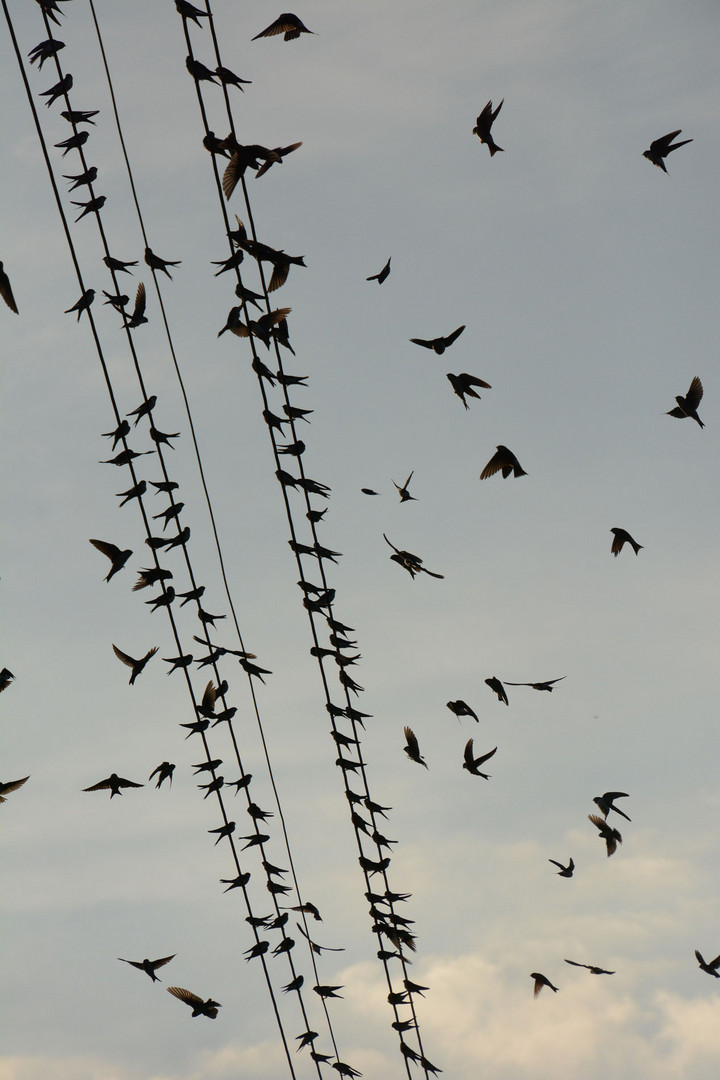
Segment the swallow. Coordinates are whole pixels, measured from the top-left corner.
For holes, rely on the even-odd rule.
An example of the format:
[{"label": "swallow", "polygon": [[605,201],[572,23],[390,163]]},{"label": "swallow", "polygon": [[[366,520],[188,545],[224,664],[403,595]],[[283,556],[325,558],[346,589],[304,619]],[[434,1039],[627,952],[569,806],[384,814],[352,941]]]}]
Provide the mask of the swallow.
[{"label": "swallow", "polygon": [[11,681],[16,677],[10,672],[8,668],[4,667],[0,672],[0,693],[9,686]]},{"label": "swallow", "polygon": [[82,210],[75,222],[79,222],[87,214],[99,211],[104,205],[106,201],[106,196],[102,196],[94,197],[86,202],[70,201],[77,207],[82,207]]},{"label": "swallow", "polygon": [[73,85],[73,77],[69,72],[58,82],[40,95],[48,98],[46,104],[49,108],[56,100],[69,92]]},{"label": "swallow", "polygon": [[697,408],[703,396],[703,387],[700,378],[695,376],[692,380],[685,397],[681,396],[676,396],[677,406],[673,409],[668,411],[667,415],[682,419],[688,417],[694,419],[702,429],[704,426],[697,413]]},{"label": "swallow", "polygon": [[388,258],[387,262],[381,270],[376,274],[367,277],[366,281],[377,281],[381,286],[390,274],[391,270],[390,268],[391,258]]},{"label": "swallow", "polygon": [[[29,775],[24,778],[15,781],[5,782],[0,782],[0,803],[3,803],[7,801],[5,796],[18,789],[25,784],[29,778]],[[15,676],[10,675],[10,679]]]},{"label": "swallow", "polygon": [[60,26],[59,20],[57,16],[62,13],[60,8],[58,7],[57,0],[36,0],[45,16],[50,20]]},{"label": "swallow", "polygon": [[68,122],[76,126],[83,123],[95,126],[95,121],[91,118],[99,114],[99,110],[66,110],[61,113],[62,118]]},{"label": "swallow", "polygon": [[172,281],[172,276],[166,267],[170,266],[176,266],[181,264],[181,260],[173,261],[166,260],[154,254],[150,247],[146,247],[144,257],[146,263],[151,269],[164,272]]},{"label": "swallow", "polygon": [[150,960],[146,958],[141,962],[135,962],[122,958],[118,958],[121,962],[125,962],[138,969],[145,972],[149,976],[153,982],[160,981],[157,977],[155,972],[158,968],[163,966],[170,962],[174,958],[176,954],[156,960]]},{"label": "swallow", "polygon": [[341,998],[343,997],[336,992],[344,986],[319,985],[315,985],[313,989],[323,1000],[330,998]]},{"label": "swallow", "polygon": [[494,141],[491,134],[491,128],[499,113],[505,100],[503,98],[497,107],[493,112],[491,99],[486,105],[476,120],[476,124],[472,132],[477,135],[481,143],[487,145],[491,158],[497,152],[505,152]]},{"label": "swallow", "polygon": [[428,768],[427,764],[420,754],[419,744],[416,736],[409,726],[404,726],[404,732],[406,743],[404,750],[410,760]]},{"label": "swallow", "polygon": [[147,587],[151,587],[161,581],[170,580],[173,576],[171,571],[158,568],[140,569],[138,581],[132,586],[132,591],[138,591]]},{"label": "swallow", "polygon": [[446,337],[439,337],[435,339],[421,339],[413,338],[409,341],[418,345],[432,350],[439,355],[443,354],[446,349],[451,346],[464,330],[466,325],[462,325]]},{"label": "swallow", "polygon": [[[215,846],[224,838],[229,838],[234,832],[237,824],[233,821],[228,821],[222,826],[215,829],[207,830],[209,834],[217,834],[217,838],[215,842]],[[223,784],[217,784],[218,788]],[[216,780],[223,780],[220,777]],[[268,836],[263,838],[267,840]],[[251,845],[245,845],[246,847]],[[242,838],[247,839],[247,837]]]},{"label": "swallow", "polygon": [[343,1062],[338,1060],[330,1066],[337,1071],[341,1076],[353,1078],[358,1077],[363,1077],[362,1073]]},{"label": "swallow", "polygon": [[112,305],[118,312],[122,313],[129,301],[129,296],[126,294],[111,294],[104,290],[102,290],[107,299],[104,301],[104,305]]},{"label": "swallow", "polygon": [[242,92],[244,92],[242,84],[251,84],[252,80],[242,79],[231,70],[221,65],[214,70],[223,85],[236,87]]},{"label": "swallow", "polygon": [[235,294],[239,299],[252,304],[262,311],[259,301],[263,299],[262,294],[257,293],[250,289],[239,283],[235,288]]},{"label": "swallow", "polygon": [[481,480],[487,479],[501,470],[503,478],[507,478],[512,474],[517,478],[528,474],[521,466],[515,455],[509,449],[500,443],[496,448],[496,452],[487,463],[480,475]]},{"label": "swallow", "polygon": [[[152,516],[153,520],[163,519],[163,529],[165,529],[171,520],[176,519],[184,508],[185,504],[181,502],[173,504],[157,515]],[[178,594],[185,597],[184,603],[194,599],[199,599],[202,595],[205,587],[201,587],[200,590],[192,590],[184,594]]]},{"label": "swallow", "polygon": [[165,780],[169,780],[169,787],[172,786],[173,773],[176,766],[172,763],[164,761],[153,770],[147,780],[150,780],[157,775],[158,779],[156,783],[156,788],[160,788]]},{"label": "swallow", "polygon": [[610,975],[615,974],[615,971],[612,971],[593,965],[579,963],[565,958],[564,962],[570,965],[586,968],[588,970],[593,974],[598,975],[603,975],[601,974]]},{"label": "swallow", "polygon": [[539,691],[543,691],[552,692],[555,683],[565,678],[565,676],[550,680],[538,682],[520,683],[510,682],[506,680],[506,685],[517,686],[527,686]]},{"label": "swallow", "polygon": [[681,128],[666,135],[651,142],[649,149],[643,152],[644,157],[667,173],[663,159],[673,151],[694,140],[688,139],[672,144],[675,137],[681,133]]},{"label": "swallow", "polygon": [[[313,413],[315,410],[304,409],[290,405],[287,403],[283,403],[282,407],[289,420],[302,420],[308,423],[307,416]],[[281,421],[282,423],[286,423],[288,421]]]},{"label": "swallow", "polygon": [[284,147],[277,147],[269,150],[266,159],[256,172],[256,180],[262,176],[275,164],[281,164],[286,156],[303,145],[302,140]]},{"label": "swallow", "polygon": [[77,321],[79,321],[82,312],[88,309],[93,302],[95,297],[95,290],[91,289],[86,289],[79,299],[70,309],[66,309],[64,313],[77,312]]},{"label": "swallow", "polygon": [[135,659],[121,651],[118,647],[113,644],[113,650],[117,658],[124,664],[132,669],[132,673],[129,682],[130,685],[134,684],[135,680],[141,673],[148,662],[158,651],[158,647],[153,647],[141,659]]},{"label": "swallow", "polygon": [[116,272],[124,272],[130,274],[133,272],[128,268],[138,266],[138,261],[123,261],[108,255],[103,258],[103,261],[108,268],[109,269]]},{"label": "swallow", "polygon": [[575,866],[574,861],[571,856],[567,866],[565,866],[561,863],[553,859],[547,859],[553,864],[560,868],[557,872],[558,876],[562,876],[568,878],[572,878]]},{"label": "swallow", "polygon": [[95,539],[88,540],[93,546],[110,560],[111,564],[110,570],[104,581],[109,582],[113,576],[123,568],[133,553],[130,549],[123,550],[111,543]]},{"label": "swallow", "polygon": [[67,139],[53,145],[56,147],[63,149],[63,158],[71,149],[78,149],[86,143],[90,134],[86,131],[80,131]]},{"label": "swallow", "polygon": [[606,792],[601,796],[596,797],[592,800],[598,807],[604,818],[607,819],[609,812],[613,810],[629,821],[631,820],[624,812],[614,805],[614,800],[620,797],[629,797],[625,792]]},{"label": "swallow", "polygon": [[456,375],[451,373],[447,373],[447,377],[451,384],[455,393],[461,400],[466,410],[470,408],[465,398],[465,394],[480,400],[480,396],[472,387],[477,387],[489,389],[491,388],[490,384],[478,378],[467,373],[463,373]]},{"label": "swallow", "polygon": [[534,972],[530,973],[530,977],[534,979],[534,998],[538,995],[543,986],[547,986],[555,992],[559,989],[553,985],[542,973]]},{"label": "swallow", "polygon": [[238,337],[256,337],[260,340],[269,348],[273,329],[277,323],[284,321],[292,309],[288,308],[274,310],[263,315],[257,320],[248,320],[247,325],[238,319],[235,325],[229,327],[230,331]]},{"label": "swallow", "polygon": [[599,830],[600,838],[606,841],[607,857],[609,857],[616,852],[618,843],[622,843],[622,838],[619,831],[607,825],[606,821],[602,817],[592,814],[587,817]]},{"label": "swallow", "polygon": [[211,997],[204,1001],[198,996],[186,989],[179,987],[167,987],[168,992],[191,1007],[193,1017],[204,1015],[213,1019],[217,1017],[219,1008],[222,1007],[220,1003],[215,1001]]},{"label": "swallow", "polygon": [[497,695],[498,699],[501,703],[509,704],[507,695],[502,682],[497,677],[492,677],[484,680],[491,690]]},{"label": "swallow", "polygon": [[169,440],[180,437],[180,433],[165,433],[159,430],[153,425],[151,425],[149,431],[150,436],[156,444],[162,444],[173,448]]},{"label": "swallow", "polygon": [[[135,416],[134,426],[136,426],[141,418],[145,415],[149,415],[154,408],[157,402],[157,395],[152,395],[144,401],[136,409],[131,411],[126,414],[128,417]],[[154,481],[153,484],[159,490],[164,490],[157,485]]]},{"label": "swallow", "polygon": [[392,481],[399,494],[401,503],[408,501],[417,501],[417,499],[408,492],[408,487],[414,473],[414,469],[408,477],[402,486],[397,484],[394,480]]},{"label": "swallow", "polygon": [[10,281],[1,261],[0,264],[0,294],[8,307],[15,313],[19,313],[14,297]]},{"label": "swallow", "polygon": [[215,76],[215,72],[210,69],[199,61],[188,55],[186,58],[186,68],[191,75],[197,82],[206,81],[210,82],[215,85],[218,85]]},{"label": "swallow", "polygon": [[480,771],[479,766],[494,755],[497,751],[497,747],[483,755],[477,758],[474,757],[473,746],[473,740],[471,737],[465,746],[463,768],[473,775],[488,779],[489,775]]},{"label": "swallow", "polygon": [[201,28],[200,18],[209,18],[208,13],[199,9],[187,0],[175,0],[176,11],[185,19],[193,22]]},{"label": "swallow", "polygon": [[475,721],[479,723],[479,719],[475,712],[463,700],[459,699],[456,701],[448,701],[446,704],[448,709],[456,715],[458,719],[462,716],[471,716]]},{"label": "swallow", "polygon": [[68,191],[72,191],[79,187],[93,184],[97,178],[98,172],[98,168],[93,165],[80,174],[69,175],[63,174],[63,178],[72,181]]},{"label": "swallow", "polygon": [[122,795],[122,788],[138,788],[145,785],[139,784],[120,777],[116,773],[112,773],[109,777],[98,782],[82,791],[91,792],[102,790],[110,790],[111,794],[110,799],[116,795]]},{"label": "swallow", "polygon": [[159,608],[164,607],[169,607],[173,602],[175,598],[175,589],[170,585],[164,586],[164,591],[157,596],[145,602],[150,607],[153,612]]},{"label": "swallow", "polygon": [[[179,485],[176,481],[166,481],[156,482],[150,481],[151,485],[156,488],[156,492],[162,492],[168,494],[179,488]],[[154,395],[152,398],[148,400],[148,407],[153,408],[156,400]]]},{"label": "swallow", "polygon": [[312,902],[305,902],[299,906],[291,907],[289,910],[303,913],[311,915],[315,921],[322,921],[322,918],[317,907]]},{"label": "swallow", "polygon": [[720,978],[720,973],[717,968],[720,968],[720,955],[711,961],[705,961],[700,952],[696,948],[695,953],[695,957],[697,958],[700,969],[716,978]]},{"label": "swallow", "polygon": [[398,563],[414,578],[419,573],[425,573],[434,578],[443,579],[444,575],[434,572],[429,571],[422,565],[423,561],[420,557],[406,551],[398,549],[392,544],[383,532],[383,537],[394,552],[390,559]]},{"label": "swallow", "polygon": [[99,462],[100,463],[108,463],[119,467],[130,464],[137,457],[152,453],[154,451],[136,452],[130,449],[125,449],[114,457],[110,459],[106,459]]},{"label": "swallow", "polygon": [[123,498],[119,506],[122,506],[133,498],[139,498],[144,495],[147,489],[146,481],[142,480],[128,490],[121,493],[116,493],[116,497]]},{"label": "swallow", "polygon": [[615,527],[610,530],[613,534],[613,540],[611,546],[611,552],[616,558],[626,542],[631,545],[637,555],[643,546],[636,542],[625,529]]},{"label": "swallow", "polygon": [[253,37],[251,40],[256,40],[265,37],[273,36],[283,33],[285,42],[299,38],[302,33],[315,33],[307,28],[298,17],[291,13],[283,13],[277,19],[261,32]]},{"label": "swallow", "polygon": [[57,54],[61,49],[65,47],[65,43],[52,38],[41,42],[32,49],[28,54],[31,64],[38,62],[38,67],[41,71],[44,62]]}]

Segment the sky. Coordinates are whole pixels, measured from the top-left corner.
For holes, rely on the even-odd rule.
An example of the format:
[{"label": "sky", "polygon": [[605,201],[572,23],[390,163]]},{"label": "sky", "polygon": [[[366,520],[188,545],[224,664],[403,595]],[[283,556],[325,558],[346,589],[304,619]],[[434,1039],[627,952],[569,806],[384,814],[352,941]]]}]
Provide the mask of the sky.
[{"label": "sky", "polygon": [[[479,0],[304,3],[301,39],[253,38],[280,14],[276,6],[219,1],[211,6],[224,65],[252,83],[229,91],[238,140],[272,147],[303,145],[247,186],[258,239],[305,259],[270,302],[291,309],[284,371],[308,377],[290,399],[313,414],[296,424],[305,474],[331,487],[317,538],[342,557],[324,564],[336,619],[352,627],[362,742],[372,800],[391,808],[377,826],[393,843],[388,877],[417,938],[409,978],[431,989],[414,999],[426,1058],[456,1080],[539,1080],[565,1074],[588,1080],[711,1080],[720,1068],[720,984],[698,968],[694,949],[710,960],[720,954],[720,797],[717,790],[718,432],[717,179],[720,169],[716,4],[640,0],[617,9],[579,0]],[[153,565],[136,499],[118,508],[130,472],[109,464],[115,419],[86,315],[64,314],[81,295],[9,34],[3,30],[0,69],[3,108],[2,258],[20,313],[1,307],[3,501],[0,664],[16,677],[1,695],[2,783],[30,776],[2,805],[3,1024],[0,1080],[266,1080],[288,1069],[261,966],[243,955],[255,942],[239,891],[222,892],[236,873],[227,841],[207,833],[223,820],[192,771],[204,758],[186,685],[162,658],[178,654],[166,614],[145,605],[159,590],[132,591],[139,569]],[[219,664],[254,802],[269,813],[267,858],[282,868],[288,861],[249,687],[252,681],[300,888],[323,916],[308,923],[319,944],[344,949],[317,958],[321,983],[344,987],[329,1010],[341,1060],[374,1080],[405,1076],[321,682],[248,340],[223,333],[236,281],[211,265],[230,253],[180,18],[173,3],[94,2],[143,219],[152,251],[182,263],[158,283],[188,399],[243,643],[271,675],[249,681],[232,655]],[[220,616],[213,641],[237,648],[183,402],[127,178],[89,4],[61,3],[62,73],[73,73],[72,108],[100,110],[84,153],[97,168],[103,227],[114,257],[140,261],[123,290],[146,283],[148,323],[131,332],[158,430],[179,435],[166,452],[204,610]],[[7,0],[83,276],[121,416],[143,401],[118,313],[99,302],[112,287],[94,214],[77,223],[63,175],[81,173],[78,155],[53,149],[72,129],[40,95],[58,80],[52,63],[30,67],[26,54],[47,35],[37,3]],[[283,956],[267,959],[298,1078],[315,1066],[294,1040],[305,1028]],[[627,791],[621,845],[611,858],[589,817],[603,791]],[[309,958],[290,916],[295,960],[320,1050],[330,1044]],[[678,128],[692,142],[667,158],[668,176],[642,157],[652,140]],[[527,476],[478,478],[499,443],[515,452]],[[164,990],[172,984],[222,1003],[217,1020],[197,1017]],[[697,375],[705,386],[698,424],[666,415]],[[242,852],[254,913],[271,910],[259,858]],[[445,374],[467,372],[491,384],[465,411]],[[471,130],[487,100],[499,105],[493,158]],[[196,611],[174,602],[183,649],[201,659]],[[210,128],[223,137],[229,128],[219,87],[202,84]],[[551,693],[509,686],[506,707],[484,683],[491,676],[512,683],[561,678]],[[144,786],[115,798],[83,790],[114,772]],[[238,774],[225,724],[209,732],[227,781]],[[126,566],[105,584],[109,565],[90,537],[134,551]],[[207,20],[189,28],[194,57],[215,68]],[[485,780],[461,769],[468,738],[478,755],[496,748]],[[382,534],[444,578],[406,574]],[[175,955],[155,982],[119,960]],[[159,648],[133,686],[112,645],[136,657]],[[191,588],[178,548],[161,555],[178,592]],[[626,528],[643,549],[611,556],[612,527]],[[252,832],[241,794],[225,796],[240,835]],[[444,355],[414,345],[465,325]],[[300,493],[287,492],[300,540],[309,539]],[[405,725],[416,733],[427,770],[403,753]],[[176,763],[172,787],[147,780],[160,761]],[[137,452],[153,448],[143,419],[127,439]],[[156,455],[137,458],[138,477],[161,479]],[[189,675],[199,701],[213,669],[193,665]],[[565,880],[547,860],[573,857],[576,872]],[[159,492],[144,497],[148,515],[161,514],[168,499]],[[455,718],[445,703],[460,698],[479,716]],[[559,988],[532,996],[536,970]],[[246,286],[259,288],[251,257],[241,267]],[[227,209],[248,222],[239,187]],[[305,579],[318,583],[317,560],[304,560]],[[600,977],[563,960],[614,970]],[[367,282],[391,257],[390,277]],[[409,502],[396,491],[412,471]]]}]

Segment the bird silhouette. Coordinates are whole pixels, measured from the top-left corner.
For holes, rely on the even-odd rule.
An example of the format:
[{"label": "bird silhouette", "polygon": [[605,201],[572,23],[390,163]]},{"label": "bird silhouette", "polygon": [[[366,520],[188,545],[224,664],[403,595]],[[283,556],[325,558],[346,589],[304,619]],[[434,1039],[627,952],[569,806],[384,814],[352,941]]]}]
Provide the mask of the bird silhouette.
[{"label": "bird silhouette", "polygon": [[132,673],[129,682],[131,686],[143,670],[148,662],[158,651],[158,647],[152,647],[141,659],[135,659],[122,651],[113,643],[113,650],[117,658],[124,664],[132,669]]},{"label": "bird silhouette", "polygon": [[188,990],[180,987],[167,987],[168,992],[191,1007],[193,1017],[204,1015],[213,1019],[217,1017],[219,1008],[222,1007],[220,1003],[215,1001],[211,997],[204,1001],[200,997]]},{"label": "bird silhouette", "polygon": [[146,303],[146,290],[143,282],[140,282],[137,288],[133,312],[131,316],[127,319],[126,326],[129,328],[135,328],[149,321],[145,315]]},{"label": "bird silhouette", "polygon": [[95,294],[95,289],[87,289],[70,309],[66,309],[64,313],[77,312],[77,320],[78,322],[83,311],[88,310],[94,300]]},{"label": "bird silhouette", "polygon": [[82,207],[82,211],[75,220],[76,224],[87,214],[99,211],[104,205],[106,201],[106,196],[102,196],[94,197],[85,202],[72,201],[72,205],[78,207]]},{"label": "bird silhouette", "polygon": [[176,9],[183,18],[191,20],[202,29],[202,25],[199,21],[200,18],[209,17],[207,12],[196,7],[187,0],[175,0]]},{"label": "bird silhouette", "polygon": [[262,176],[275,164],[281,164],[286,156],[302,146],[302,140],[284,147],[278,147],[268,150],[265,160],[256,173],[256,180]]},{"label": "bird silhouette", "polygon": [[464,700],[459,699],[455,701],[448,701],[446,704],[448,709],[449,709],[459,718],[462,716],[471,716],[475,721],[479,723],[479,719],[477,715]]},{"label": "bird silhouette", "polygon": [[3,667],[0,671],[0,692],[6,689],[15,678],[14,674],[6,667]]},{"label": "bird silhouette", "polygon": [[497,747],[475,759],[473,749],[473,741],[472,737],[467,743],[464,750],[464,754],[463,769],[467,770],[470,774],[484,778],[489,779],[489,775],[480,771],[479,766],[494,755],[497,751]]},{"label": "bird silhouette", "polygon": [[88,540],[93,546],[110,560],[111,564],[110,570],[105,579],[106,583],[110,581],[112,577],[124,567],[126,563],[133,553],[130,549],[122,550],[114,544],[100,540],[94,539]]},{"label": "bird silhouette", "polygon": [[512,474],[516,478],[527,475],[526,471],[521,467],[517,458],[505,445],[498,444],[496,448],[496,452],[487,463],[480,475],[480,479],[483,480],[493,476],[493,475],[501,470],[503,478],[507,478]]},{"label": "bird silhouette", "polygon": [[[97,167],[93,166],[87,169],[83,172],[79,174],[67,175],[63,174],[63,178],[72,181],[68,191],[72,191],[79,187],[93,184],[97,178],[98,172]],[[109,266],[108,257],[105,257],[103,261]]]},{"label": "bird silhouette", "polygon": [[160,981],[157,977],[155,973],[157,969],[167,964],[174,958],[176,954],[155,960],[150,960],[146,958],[141,962],[136,962],[119,958],[120,961],[127,963],[136,968],[144,972],[150,977],[153,982]]},{"label": "bird silhouette", "polygon": [[489,389],[492,387],[487,382],[467,373],[461,373],[457,375],[448,372],[446,376],[450,382],[456,395],[460,398],[466,410],[470,408],[465,398],[466,395],[480,400],[480,395],[472,388],[476,387]]},{"label": "bird silhouette", "polygon": [[694,140],[688,139],[673,144],[673,140],[682,132],[680,128],[662,137],[652,141],[649,149],[643,152],[644,157],[667,173],[663,158],[668,156],[671,152]]},{"label": "bird silhouette", "polygon": [[176,765],[165,760],[153,770],[147,780],[152,780],[153,777],[157,775],[156,789],[161,787],[165,779],[169,781],[169,787],[172,786],[173,773]]},{"label": "bird silhouette", "polygon": [[555,683],[565,678],[565,676],[551,680],[536,682],[510,682],[505,679],[505,685],[516,686],[526,686],[534,689],[538,691],[543,691],[552,692]]},{"label": "bird silhouette", "polygon": [[497,695],[498,699],[502,703],[509,704],[507,694],[501,681],[496,677],[491,677],[484,680],[491,690]]},{"label": "bird silhouette", "polygon": [[418,500],[408,492],[408,487],[414,473],[413,469],[402,486],[397,484],[394,480],[392,481],[399,494],[401,502],[414,501]]},{"label": "bird silhouette", "polygon": [[73,77],[69,72],[61,80],[46,91],[42,92],[40,96],[44,96],[48,98],[46,104],[49,108],[58,98],[63,96],[69,92],[73,85]]},{"label": "bird silhouette", "polygon": [[446,337],[440,337],[433,339],[423,339],[413,338],[409,341],[418,345],[432,350],[439,355],[443,354],[446,349],[451,346],[464,330],[466,325],[462,325]]},{"label": "bird silhouette", "polygon": [[537,997],[543,987],[546,986],[555,992],[559,989],[551,983],[542,973],[534,972],[530,973],[530,977],[534,979],[534,989],[533,991],[534,997]]},{"label": "bird silhouette", "polygon": [[68,110],[61,112],[62,118],[73,125],[88,124],[95,126],[95,121],[91,118],[99,114],[99,110]]},{"label": "bird silhouette", "polygon": [[297,16],[291,13],[282,13],[275,21],[258,34],[251,39],[256,40],[260,38],[274,36],[283,33],[285,42],[299,38],[302,33],[315,33],[307,28]]},{"label": "bird silhouette", "polygon": [[699,426],[703,429],[704,425],[700,419],[697,412],[697,408],[703,396],[703,388],[702,383],[698,376],[694,376],[691,382],[689,388],[685,397],[678,395],[675,399],[677,403],[676,407],[668,411],[667,415],[682,419],[688,417],[694,419]]},{"label": "bird silhouette", "polygon": [[613,540],[611,546],[611,552],[616,558],[622,549],[625,543],[629,543],[632,547],[637,555],[643,546],[637,543],[625,529],[614,527],[610,530],[613,534]]},{"label": "bird silhouette", "polygon": [[86,131],[79,131],[72,136],[53,145],[63,150],[63,157],[72,150],[81,148],[87,141],[90,134]]},{"label": "bird silhouette", "polygon": [[388,258],[387,262],[379,272],[366,278],[367,281],[376,281],[380,284],[384,283],[391,271],[390,266],[391,258]]},{"label": "bird silhouette", "polygon": [[215,85],[218,85],[215,76],[216,73],[201,62],[188,55],[186,58],[186,68],[191,75],[197,82],[206,81],[210,82]]},{"label": "bird silhouette", "polygon": [[[25,784],[29,778],[29,775],[18,780],[6,782],[0,782],[0,803],[6,802],[6,796],[10,793],[18,789]],[[15,677],[11,675],[10,678]]]},{"label": "bird silhouette", "polygon": [[420,754],[419,744],[416,736],[413,731],[409,726],[404,726],[404,732],[406,743],[404,750],[410,760],[428,768],[427,764]]},{"label": "bird silhouette", "polygon": [[606,843],[607,856],[609,857],[614,854],[617,849],[617,845],[623,841],[619,831],[607,825],[606,820],[598,815],[591,814],[587,817],[598,829],[600,836]]},{"label": "bird silhouette", "polygon": [[565,958],[564,962],[570,965],[585,968],[593,974],[598,975],[604,974],[607,975],[611,975],[615,973],[615,971],[611,971],[594,965],[579,963]]},{"label": "bird silhouette", "polygon": [[16,303],[9,278],[5,270],[2,262],[0,262],[0,294],[8,307],[15,313],[19,313]]},{"label": "bird silhouette", "polygon": [[45,62],[53,57],[65,46],[64,42],[52,38],[43,41],[31,49],[28,55],[31,64],[38,63],[38,69],[41,70]]},{"label": "bird silhouette", "polygon": [[111,800],[115,795],[122,795],[122,788],[138,788],[145,785],[139,784],[120,777],[116,773],[112,773],[110,776],[82,790],[85,792],[92,792],[102,790],[110,790],[110,796]]},{"label": "bird silhouette", "polygon": [[388,544],[393,550],[394,554],[390,556],[391,560],[396,562],[409,572],[412,579],[419,573],[425,573],[434,578],[443,579],[444,575],[427,570],[422,564],[423,560],[419,557],[409,552],[398,549],[392,544],[383,532],[383,537]]},{"label": "bird silhouette", "polygon": [[614,805],[614,800],[621,797],[629,797],[627,793],[613,791],[609,791],[600,796],[594,798],[593,801],[597,806],[605,819],[607,819],[609,812],[613,810],[627,820],[632,820],[620,808]]},{"label": "bird silhouette", "polygon": [[503,98],[497,107],[493,112],[492,103],[492,99],[487,103],[476,120],[476,124],[473,130],[483,144],[487,145],[491,158],[497,152],[503,152],[503,148],[500,147],[495,143],[491,134],[491,128],[499,113],[505,100]]},{"label": "bird silhouette", "polygon": [[695,957],[697,958],[700,969],[716,978],[720,978],[720,955],[711,961],[705,961],[699,950],[695,949]]},{"label": "bird silhouette", "polygon": [[172,276],[166,267],[170,266],[176,266],[181,264],[181,260],[173,261],[166,260],[154,254],[150,247],[146,247],[144,255],[146,264],[152,269],[166,273],[168,277],[172,280]]},{"label": "bird silhouette", "polygon": [[234,86],[244,93],[243,84],[249,84],[253,81],[241,78],[231,70],[219,64],[215,70],[215,72],[223,85],[230,86]]},{"label": "bird silhouette", "polygon": [[569,878],[572,878],[575,866],[574,861],[570,856],[567,867],[561,863],[553,859],[547,859],[553,864],[559,868],[557,875]]}]

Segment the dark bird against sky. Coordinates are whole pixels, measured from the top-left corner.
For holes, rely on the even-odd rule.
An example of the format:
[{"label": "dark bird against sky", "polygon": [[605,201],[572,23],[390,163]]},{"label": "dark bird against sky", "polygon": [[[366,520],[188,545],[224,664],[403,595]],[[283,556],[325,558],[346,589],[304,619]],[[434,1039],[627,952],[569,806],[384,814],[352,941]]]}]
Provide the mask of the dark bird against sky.
[{"label": "dark bird against sky", "polygon": [[637,555],[643,546],[636,542],[632,537],[624,528],[614,527],[610,530],[613,534],[613,540],[611,546],[611,553],[616,557],[621,551],[625,543],[629,543],[632,547]]},{"label": "dark bird against sky", "polygon": [[673,140],[681,133],[681,128],[651,142],[649,149],[643,152],[644,157],[667,173],[664,160],[671,152],[694,140],[688,139],[673,144]]},{"label": "dark bird against sky", "polygon": [[422,339],[414,338],[410,339],[411,342],[431,350],[440,355],[455,342],[465,329],[465,325],[462,325],[446,337],[440,337],[433,339]]},{"label": "dark bird against sky", "polygon": [[694,376],[691,382],[689,388],[685,397],[677,395],[675,399],[677,403],[676,407],[668,411],[667,414],[680,419],[687,418],[693,418],[702,429],[704,425],[700,419],[697,412],[697,408],[703,396],[703,388],[702,383],[698,376]]}]

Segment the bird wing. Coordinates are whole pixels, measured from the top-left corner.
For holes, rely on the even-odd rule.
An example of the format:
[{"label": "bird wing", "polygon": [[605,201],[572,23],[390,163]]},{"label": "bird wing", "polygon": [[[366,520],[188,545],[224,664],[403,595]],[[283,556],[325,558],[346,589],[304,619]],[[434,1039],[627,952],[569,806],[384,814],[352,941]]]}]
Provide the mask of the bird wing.
[{"label": "bird wing", "polygon": [[650,146],[650,150],[659,153],[666,151],[673,139],[681,133],[681,128],[651,142]]},{"label": "bird wing", "polygon": [[129,667],[135,668],[137,661],[113,644],[113,649],[116,656],[122,663]]},{"label": "bird wing", "polygon": [[480,475],[481,480],[491,477],[501,469],[506,463],[504,455],[499,451],[496,452],[487,463]]},{"label": "bird wing", "polygon": [[489,759],[495,754],[497,750],[497,745],[494,749],[478,758],[475,759],[475,765],[478,766],[482,764]]},{"label": "bird wing", "polygon": [[407,745],[413,755],[419,756],[420,753],[418,740],[413,731],[409,726],[404,726],[404,733]]},{"label": "bird wing", "polygon": [[585,964],[580,963],[567,959],[563,961],[570,965],[575,966],[586,968],[590,966]]},{"label": "bird wing", "polygon": [[686,402],[689,407],[693,409],[696,409],[703,395],[703,387],[699,377],[695,376],[692,380],[686,396]]},{"label": "bird wing", "polygon": [[109,778],[101,781],[83,790],[83,791],[88,792],[101,790],[110,788],[112,786],[109,779]]},{"label": "bird wing", "polygon": [[203,1004],[203,1000],[195,994],[188,990],[180,987],[167,987],[167,991],[177,998],[194,1008]]},{"label": "bird wing", "polygon": [[434,345],[434,341],[423,339],[412,338],[410,340],[411,342],[426,348],[432,349]]},{"label": "bird wing", "polygon": [[148,651],[142,659],[142,663],[145,664],[153,656],[158,652],[158,647],[153,647]]},{"label": "bird wing", "polygon": [[121,554],[119,547],[111,543],[95,539],[90,539],[89,542],[99,551],[112,561],[113,561]]},{"label": "bird wing", "polygon": [[139,318],[144,314],[146,306],[146,290],[143,282],[140,282],[137,289],[134,308],[132,318],[135,319]]},{"label": "bird wing", "polygon": [[151,966],[155,969],[164,966],[168,963],[174,958],[176,954],[171,955],[151,962]]},{"label": "bird wing", "polygon": [[464,760],[466,765],[470,768],[474,768],[476,763],[474,758],[473,749],[473,738],[470,738],[466,744],[464,750]]},{"label": "bird wing", "polygon": [[0,791],[4,795],[14,791],[21,787],[29,779],[29,775],[19,780],[0,784]]},{"label": "bird wing", "polygon": [[450,346],[460,335],[465,329],[465,324],[459,327],[449,335],[443,339],[445,347]]},{"label": "bird wing", "polygon": [[143,964],[140,962],[136,962],[124,959],[125,958],[116,958],[122,962],[125,962],[136,968],[140,970],[144,970]]}]

